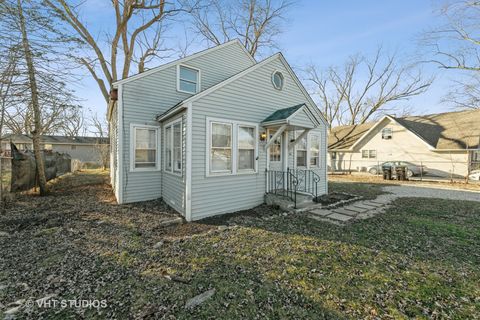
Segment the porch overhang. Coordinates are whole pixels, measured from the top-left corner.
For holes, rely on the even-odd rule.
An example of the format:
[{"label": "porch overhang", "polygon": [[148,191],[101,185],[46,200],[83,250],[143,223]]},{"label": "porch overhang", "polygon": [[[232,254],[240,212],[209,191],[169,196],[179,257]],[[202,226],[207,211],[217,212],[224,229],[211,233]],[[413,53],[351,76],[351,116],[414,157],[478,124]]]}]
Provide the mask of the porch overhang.
[{"label": "porch overhang", "polygon": [[268,128],[272,128],[286,126],[284,129],[293,130],[310,130],[315,128],[320,125],[321,121],[318,117],[309,110],[305,104],[300,104],[298,105],[278,110],[273,113],[261,122],[262,127]]}]

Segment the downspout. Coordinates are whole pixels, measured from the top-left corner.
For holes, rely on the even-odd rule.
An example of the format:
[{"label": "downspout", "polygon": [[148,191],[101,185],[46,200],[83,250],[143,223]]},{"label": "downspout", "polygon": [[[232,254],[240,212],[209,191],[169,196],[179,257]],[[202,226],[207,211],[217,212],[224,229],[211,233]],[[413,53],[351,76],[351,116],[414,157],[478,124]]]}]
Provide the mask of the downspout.
[{"label": "downspout", "polygon": [[186,141],[186,152],[185,185],[185,219],[190,222],[192,219],[191,205],[192,197],[191,191],[192,189],[192,144],[193,126],[192,104],[190,101],[186,106],[187,110],[186,125],[187,132]]}]

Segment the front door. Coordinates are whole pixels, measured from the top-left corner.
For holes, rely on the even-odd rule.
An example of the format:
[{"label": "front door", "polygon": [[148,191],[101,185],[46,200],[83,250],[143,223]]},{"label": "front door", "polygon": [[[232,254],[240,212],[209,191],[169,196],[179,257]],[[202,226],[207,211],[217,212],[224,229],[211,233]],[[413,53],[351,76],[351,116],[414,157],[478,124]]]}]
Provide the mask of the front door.
[{"label": "front door", "polygon": [[[269,146],[269,150],[267,150],[268,154],[267,158],[269,162],[269,170],[276,171],[282,171],[283,169],[283,160],[282,138],[283,134],[279,136],[278,136],[273,143]],[[274,129],[269,129],[268,132],[268,139],[270,140],[276,132],[276,130]]]}]

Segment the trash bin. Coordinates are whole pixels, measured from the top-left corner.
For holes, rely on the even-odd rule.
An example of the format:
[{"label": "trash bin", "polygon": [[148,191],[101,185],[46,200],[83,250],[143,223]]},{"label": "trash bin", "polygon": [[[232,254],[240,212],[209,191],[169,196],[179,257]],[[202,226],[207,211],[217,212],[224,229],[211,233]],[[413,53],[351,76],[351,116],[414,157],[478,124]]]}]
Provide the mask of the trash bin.
[{"label": "trash bin", "polygon": [[404,181],[408,180],[407,175],[407,167],[405,166],[396,166],[395,169],[396,176],[397,180]]},{"label": "trash bin", "polygon": [[392,180],[392,172],[391,168],[383,168],[383,179],[386,180]]}]

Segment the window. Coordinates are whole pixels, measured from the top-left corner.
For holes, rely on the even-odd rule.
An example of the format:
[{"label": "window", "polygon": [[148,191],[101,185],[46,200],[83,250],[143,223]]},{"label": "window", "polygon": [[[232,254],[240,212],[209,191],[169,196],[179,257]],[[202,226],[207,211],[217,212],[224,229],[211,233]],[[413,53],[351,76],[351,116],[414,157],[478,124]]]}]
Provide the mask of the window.
[{"label": "window", "polygon": [[320,157],[320,137],[317,135],[311,135],[310,138],[310,166],[313,167],[320,167],[320,161],[319,163]]},{"label": "window", "polygon": [[362,158],[365,159],[370,159],[368,158],[372,159],[376,158],[376,150],[362,150]]},{"label": "window", "polygon": [[272,81],[273,85],[277,90],[281,90],[283,87],[284,82],[284,78],[282,73],[278,71],[277,71],[273,73],[272,77]]},{"label": "window", "polygon": [[[307,137],[305,136],[297,143],[296,148],[296,161],[297,167],[306,167],[307,165]],[[301,135],[297,133],[297,137]]]},{"label": "window", "polygon": [[[269,149],[269,155],[270,161],[277,162],[281,161],[281,140],[282,138],[280,134],[270,146]],[[276,130],[269,130],[269,139],[272,139],[276,132]]]},{"label": "window", "polygon": [[190,93],[194,94],[200,91],[200,70],[182,65],[178,65],[177,74],[178,81],[177,84],[177,90],[183,92]]},{"label": "window", "polygon": [[387,139],[387,140],[392,138],[393,132],[392,128],[384,128],[382,131],[382,139]]},{"label": "window", "polygon": [[182,152],[183,142],[182,127],[182,123],[181,118],[165,125],[165,171],[180,174],[182,173],[183,156]]},{"label": "window", "polygon": [[255,127],[239,126],[238,129],[238,170],[255,170]]},{"label": "window", "polygon": [[132,143],[131,148],[132,152],[131,163],[131,168],[134,170],[153,170],[158,168],[158,155],[157,151],[158,139],[158,128],[151,126],[141,126],[131,125],[132,139]]},{"label": "window", "polygon": [[224,123],[217,123],[211,122],[211,159],[210,168],[211,172],[232,172],[232,124]]},{"label": "window", "polygon": [[233,121],[220,119],[207,118],[207,136],[210,140],[208,144],[209,148],[207,151],[207,175],[244,174],[253,173],[257,173],[257,161],[258,139],[257,141],[258,128],[257,124],[252,124]]}]

